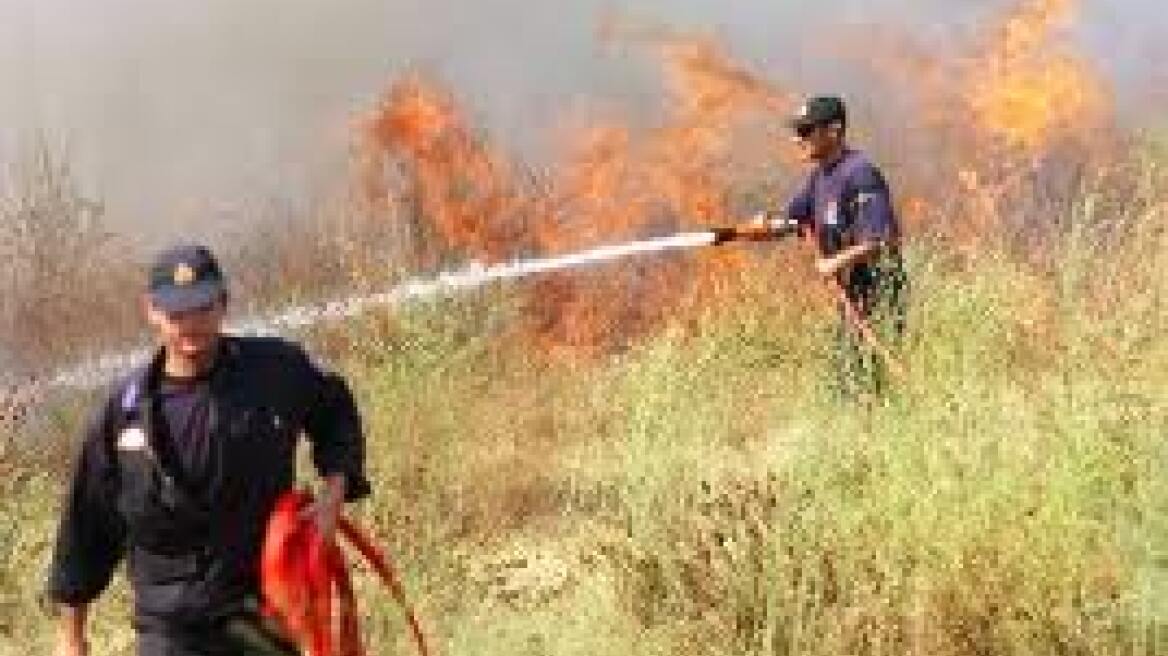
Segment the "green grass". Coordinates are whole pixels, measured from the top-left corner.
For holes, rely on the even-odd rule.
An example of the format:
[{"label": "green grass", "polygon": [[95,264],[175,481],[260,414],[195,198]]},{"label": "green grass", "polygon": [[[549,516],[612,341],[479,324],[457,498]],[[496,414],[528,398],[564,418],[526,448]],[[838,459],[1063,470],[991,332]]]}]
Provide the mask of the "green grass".
[{"label": "green grass", "polygon": [[[995,655],[1168,653],[1168,340],[1168,239],[1163,214],[1148,213],[1128,236],[1094,244],[1075,229],[1041,267],[992,249],[960,262],[940,245],[912,251],[912,329],[900,349],[909,373],[887,396],[866,404],[842,404],[827,389],[833,310],[788,290],[776,292],[764,268],[742,277],[742,301],[666,327],[659,335],[599,362],[548,362],[507,331],[520,307],[506,289],[416,307],[395,318],[369,318],[313,338],[343,357],[367,416],[375,497],[353,511],[391,548],[440,654],[844,654]],[[53,467],[15,460],[0,489],[0,654],[45,652],[53,626],[37,604],[61,482]],[[374,653],[404,653],[409,649],[398,610],[362,573],[361,586]],[[95,613],[95,655],[131,653],[122,586]]]}]

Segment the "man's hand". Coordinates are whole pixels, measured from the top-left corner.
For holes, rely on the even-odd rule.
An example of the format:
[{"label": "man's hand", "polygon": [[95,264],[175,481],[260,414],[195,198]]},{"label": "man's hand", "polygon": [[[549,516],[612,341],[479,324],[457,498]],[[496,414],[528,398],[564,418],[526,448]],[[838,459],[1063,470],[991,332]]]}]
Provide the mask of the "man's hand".
[{"label": "man's hand", "polygon": [[88,646],[85,639],[85,629],[87,610],[87,605],[68,606],[70,605],[60,606],[60,619],[54,656],[88,656]]},{"label": "man's hand", "polygon": [[815,260],[815,269],[818,274],[824,277],[834,277],[838,272],[842,262],[836,257],[822,257]]},{"label": "man's hand", "polygon": [[73,640],[69,637],[64,635],[58,635],[56,649],[53,650],[53,656],[89,656],[89,645],[83,640]]},{"label": "man's hand", "polygon": [[844,270],[869,258],[881,248],[881,243],[868,241],[847,248],[829,257],[818,258],[815,263],[815,271],[824,277],[832,277]]},{"label": "man's hand", "polygon": [[60,634],[52,656],[88,656],[88,647],[84,640],[77,641]]},{"label": "man's hand", "polygon": [[343,505],[345,493],[345,476],[338,474],[327,476],[323,490],[312,504],[304,508],[302,512],[302,517],[314,522],[317,530],[323,541],[327,544],[333,541]]}]

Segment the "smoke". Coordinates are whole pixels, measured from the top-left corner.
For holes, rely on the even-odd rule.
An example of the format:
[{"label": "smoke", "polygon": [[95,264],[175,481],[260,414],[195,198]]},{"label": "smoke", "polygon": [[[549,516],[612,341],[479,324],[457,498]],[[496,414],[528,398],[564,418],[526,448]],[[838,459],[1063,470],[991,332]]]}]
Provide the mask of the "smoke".
[{"label": "smoke", "polygon": [[[590,106],[598,97],[634,113],[658,100],[654,73],[597,45],[596,24],[609,11],[664,21],[679,28],[709,31],[754,70],[809,89],[863,89],[849,65],[819,55],[841,25],[891,24],[937,43],[994,12],[1003,2],[895,0],[837,0],[822,3],[674,0],[579,0],[553,3],[528,0],[276,0],[168,2],[153,0],[2,0],[0,12],[0,162],[17,159],[20,145],[39,129],[67,147],[87,187],[106,200],[116,228],[164,237],[180,230],[211,230],[207,216],[235,222],[256,197],[301,198],[335,182],[345,171],[351,114],[373,103],[389,81],[416,65],[439,74],[478,114],[475,121],[508,147],[537,157],[546,150],[549,130],[568,108]],[[1157,62],[1165,61],[1168,21],[1152,2],[1091,0],[1083,4],[1077,40],[1114,83],[1129,117],[1155,116]]]},{"label": "smoke", "polygon": [[[368,112],[382,117],[372,143],[373,221],[379,203],[414,203],[413,240],[433,250],[429,265],[553,253],[723,221],[743,208],[749,193],[790,182],[780,149],[757,135],[759,112],[774,120],[803,91],[836,91],[851,99],[861,143],[889,166],[910,224],[935,216],[967,228],[972,242],[1010,206],[1018,217],[1061,215],[1059,206],[1004,202],[1043,185],[1042,199],[1062,199],[1090,166],[1074,153],[1082,135],[1109,134],[1116,91],[1122,118],[1132,123],[1161,116],[1154,64],[1164,49],[1165,20],[1138,2],[838,0],[820,3],[583,0],[557,4],[518,0],[276,1],[169,3],[150,0],[0,0],[0,163],[19,160],[19,147],[40,131],[67,145],[74,170],[93,196],[105,200],[114,229],[151,239],[200,238],[216,241],[228,232],[261,240],[263,206],[290,215],[311,215],[293,204],[347,185]],[[589,280],[558,276],[536,287],[534,298],[552,299],[529,312],[552,344],[599,344],[650,329],[677,304],[700,301],[735,261],[676,260],[649,275],[636,271]],[[455,130],[412,130],[436,111]],[[377,177],[404,162],[410,180],[397,179]],[[345,216],[366,217],[363,206],[339,203]],[[940,189],[962,194],[956,207]],[[373,262],[389,260],[378,243]],[[690,263],[712,275],[693,276]]]}]

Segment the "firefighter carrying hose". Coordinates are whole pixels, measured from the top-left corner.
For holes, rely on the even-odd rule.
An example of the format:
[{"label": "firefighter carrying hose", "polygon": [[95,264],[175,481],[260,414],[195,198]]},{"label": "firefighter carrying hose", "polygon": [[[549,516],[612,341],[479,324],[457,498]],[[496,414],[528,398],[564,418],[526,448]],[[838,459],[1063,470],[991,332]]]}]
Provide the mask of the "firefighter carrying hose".
[{"label": "firefighter carrying hose", "polygon": [[371,489],[364,473],[364,436],[354,400],[345,381],[317,367],[298,346],[279,340],[229,337],[220,333],[228,300],[223,275],[208,249],[196,246],[180,246],[161,253],[150,270],[145,312],[162,345],[150,363],[115,387],[86,432],[60,521],[48,582],[48,596],[60,609],[57,656],[86,656],[86,608],[107,586],[119,561],[126,557],[133,595],[138,656],[253,656],[297,653],[258,612],[259,558],[266,522],[279,496],[293,485],[297,438],[303,433],[311,442],[314,463],[325,484],[320,497],[302,513],[327,541],[333,538],[343,501],[365,497]]},{"label": "firefighter carrying hose", "polygon": [[[815,166],[798,191],[790,200],[784,213],[764,213],[747,232],[733,228],[716,231],[716,243],[735,239],[770,240],[798,231],[813,237],[817,251],[815,271],[842,290],[836,359],[840,392],[847,397],[880,391],[886,382],[888,365],[874,351],[874,346],[895,341],[904,330],[906,279],[899,250],[899,228],[887,182],[877,166],[863,153],[849,147],[846,141],[847,113],[842,99],[833,96],[819,96],[808,99],[789,122],[805,160]],[[861,328],[872,330],[866,345]]]}]

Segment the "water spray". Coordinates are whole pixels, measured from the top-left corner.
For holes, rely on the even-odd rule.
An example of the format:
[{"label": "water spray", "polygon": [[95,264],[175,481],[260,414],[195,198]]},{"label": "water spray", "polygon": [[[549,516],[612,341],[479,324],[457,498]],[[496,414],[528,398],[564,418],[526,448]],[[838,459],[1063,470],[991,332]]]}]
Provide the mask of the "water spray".
[{"label": "water spray", "polygon": [[[739,224],[603,246],[569,254],[515,261],[488,266],[476,263],[431,277],[411,279],[383,292],[366,295],[349,296],[323,302],[288,307],[270,314],[248,317],[228,323],[226,331],[233,334],[257,336],[284,335],[322,323],[347,319],[380,307],[395,307],[411,301],[423,300],[481,287],[490,283],[591,266],[633,256],[722,245],[734,242],[758,242],[779,240],[798,232],[798,223],[785,219],[774,219],[761,215],[755,220]],[[42,376],[35,376],[6,386],[22,393],[28,388],[44,392],[54,390],[88,390],[107,384],[149,357],[149,348],[105,354]],[[903,376],[903,369],[889,351],[879,340],[864,317],[834,277],[829,282],[847,317],[863,338],[886,362],[895,375]]]}]

